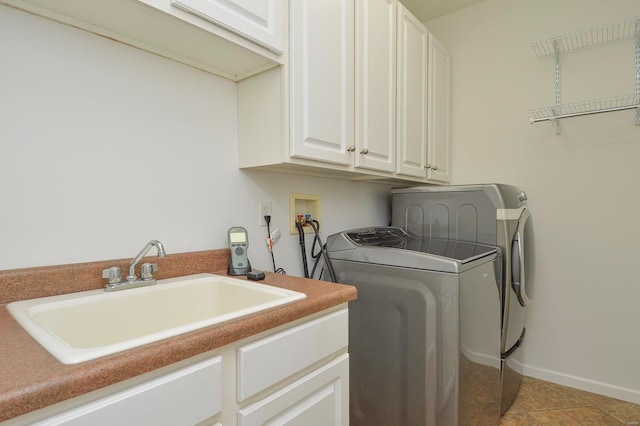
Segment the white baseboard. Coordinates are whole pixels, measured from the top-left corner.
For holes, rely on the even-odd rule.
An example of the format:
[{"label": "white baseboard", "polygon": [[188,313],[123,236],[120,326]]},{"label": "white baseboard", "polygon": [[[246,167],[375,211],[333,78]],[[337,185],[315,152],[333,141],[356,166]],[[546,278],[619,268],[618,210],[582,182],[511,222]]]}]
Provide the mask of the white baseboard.
[{"label": "white baseboard", "polygon": [[467,348],[462,344],[460,346],[461,351],[466,358],[473,362],[477,364],[488,366],[500,369],[501,365],[501,360],[499,356],[492,356],[473,351]]},{"label": "white baseboard", "polygon": [[524,364],[520,364],[523,374],[527,376],[570,387],[634,403],[640,404],[640,391],[621,387],[584,378],[536,367]]}]

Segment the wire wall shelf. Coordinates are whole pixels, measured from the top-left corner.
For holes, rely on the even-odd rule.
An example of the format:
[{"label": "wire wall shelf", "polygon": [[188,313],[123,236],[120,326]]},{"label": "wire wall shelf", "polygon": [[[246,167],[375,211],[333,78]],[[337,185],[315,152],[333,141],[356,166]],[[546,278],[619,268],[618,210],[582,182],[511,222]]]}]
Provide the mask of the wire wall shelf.
[{"label": "wire wall shelf", "polygon": [[640,16],[632,18],[592,28],[587,30],[569,33],[550,38],[532,43],[531,46],[538,58],[551,57],[556,54],[556,46],[559,53],[591,47],[603,44],[612,43],[624,39],[636,36],[636,23],[640,20]]},{"label": "wire wall shelf", "polygon": [[578,116],[595,114],[607,112],[626,110],[640,107],[640,97],[634,94],[590,100],[572,103],[537,108],[529,110],[531,117],[530,122],[534,123]]},{"label": "wire wall shelf", "polygon": [[[551,121],[554,125],[556,134],[560,134],[559,119],[607,112],[636,109],[635,124],[640,126],[640,16],[631,18],[582,31],[561,35],[530,44],[538,58],[555,57],[555,105],[546,107],[531,109],[529,112],[531,116],[530,123],[535,123],[543,121]],[[560,103],[561,94],[560,63],[561,53],[611,43],[631,37],[635,38],[635,93],[627,95],[618,96],[565,104]]]}]

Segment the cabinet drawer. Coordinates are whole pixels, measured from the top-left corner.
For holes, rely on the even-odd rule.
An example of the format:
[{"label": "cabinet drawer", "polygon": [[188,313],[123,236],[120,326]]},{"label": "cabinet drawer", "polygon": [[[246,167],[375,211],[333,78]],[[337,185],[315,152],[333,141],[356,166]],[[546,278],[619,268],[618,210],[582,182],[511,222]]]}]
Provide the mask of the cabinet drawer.
[{"label": "cabinet drawer", "polygon": [[34,425],[85,425],[100,426],[144,424],[163,425],[196,424],[219,413],[221,409],[221,378],[222,358],[218,356],[116,393],[70,410],[36,423]]},{"label": "cabinet drawer", "polygon": [[348,346],[348,310],[344,309],[239,348],[237,355],[237,377],[238,381],[237,392],[237,400],[241,402],[261,391],[337,352]]},{"label": "cabinet drawer", "polygon": [[258,426],[266,424],[275,425],[304,425],[308,426],[343,425],[349,425],[349,363],[348,354],[343,354],[334,360],[264,399],[248,406],[238,412],[238,426]]}]

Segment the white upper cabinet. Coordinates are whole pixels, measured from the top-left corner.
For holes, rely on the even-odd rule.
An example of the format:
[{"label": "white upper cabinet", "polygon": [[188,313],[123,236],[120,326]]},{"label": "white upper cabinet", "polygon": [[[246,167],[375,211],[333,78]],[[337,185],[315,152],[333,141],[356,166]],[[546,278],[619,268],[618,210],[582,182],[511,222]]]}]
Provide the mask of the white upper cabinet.
[{"label": "white upper cabinet", "polygon": [[172,5],[220,25],[249,39],[279,54],[283,53],[284,37],[283,25],[284,13],[284,0],[170,0]]},{"label": "white upper cabinet", "polygon": [[3,0],[3,4],[111,39],[234,81],[238,81],[282,64],[286,59],[278,53],[284,49],[284,0],[180,0],[192,9],[188,12],[172,5],[169,0]]},{"label": "white upper cabinet", "polygon": [[397,133],[396,147],[397,151],[397,174],[416,177],[426,177],[426,172],[428,125],[427,126],[428,90],[428,43],[429,35],[427,29],[401,3],[398,8],[398,50]]},{"label": "white upper cabinet", "polygon": [[427,180],[448,183],[450,179],[450,136],[451,96],[450,92],[451,82],[451,63],[450,56],[442,44],[435,37],[429,36],[429,117],[427,171]]},{"label": "white upper cabinet", "polygon": [[[425,26],[396,0],[289,0],[289,62],[279,69],[270,70],[238,83],[238,114],[239,166],[356,179],[446,183],[448,179],[449,63],[442,60],[447,56],[440,44],[434,45],[434,53],[429,53],[431,36]],[[438,73],[430,84],[430,72]],[[446,113],[439,113],[441,105],[446,105]],[[430,69],[430,56],[437,66]],[[435,170],[427,167],[437,163]],[[432,141],[437,143],[431,147],[427,145]],[[432,130],[430,120],[436,122]]]},{"label": "white upper cabinet", "polygon": [[291,66],[290,70],[291,104],[291,124],[290,155],[295,158],[312,159],[360,169],[367,169],[393,173],[395,169],[394,157],[395,123],[395,29],[396,0],[325,0],[321,2],[310,0],[296,0],[291,2]]},{"label": "white upper cabinet", "polygon": [[396,172],[400,175],[422,178],[426,176],[426,181],[436,183],[448,183],[450,179],[450,114],[451,110],[450,81],[451,66],[449,54],[441,43],[403,6],[399,4],[398,13],[398,80],[397,105],[397,167]]},{"label": "white upper cabinet", "polygon": [[355,167],[391,172],[395,172],[396,72],[396,22],[397,0],[356,0],[356,90],[355,94],[356,110],[355,147],[354,157]]},{"label": "white upper cabinet", "polygon": [[292,0],[290,4],[291,25],[290,30],[290,109],[291,113],[290,156],[323,161],[348,166],[352,161],[348,147],[353,144],[354,126],[354,0]]}]

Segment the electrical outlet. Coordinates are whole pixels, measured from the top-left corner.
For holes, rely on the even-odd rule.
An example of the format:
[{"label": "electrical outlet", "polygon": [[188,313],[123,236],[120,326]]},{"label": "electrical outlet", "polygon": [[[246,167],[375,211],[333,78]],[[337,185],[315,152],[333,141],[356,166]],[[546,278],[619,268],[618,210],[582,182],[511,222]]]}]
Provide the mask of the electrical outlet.
[{"label": "electrical outlet", "polygon": [[271,216],[272,214],[272,202],[263,201],[259,203],[259,225],[267,227],[267,223],[265,221],[264,216],[268,215]]}]

